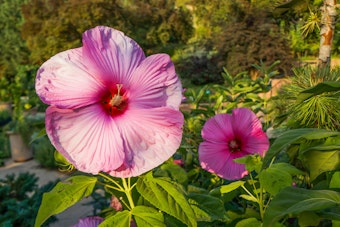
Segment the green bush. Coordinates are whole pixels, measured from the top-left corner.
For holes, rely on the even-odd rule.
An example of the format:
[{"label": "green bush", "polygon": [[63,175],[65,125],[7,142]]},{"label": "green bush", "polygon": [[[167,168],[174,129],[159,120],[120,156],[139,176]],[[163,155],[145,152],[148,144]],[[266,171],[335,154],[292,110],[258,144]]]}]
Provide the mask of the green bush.
[{"label": "green bush", "polygon": [[[37,183],[38,179],[34,174],[28,173],[21,173],[16,177],[15,174],[7,175],[4,179],[0,179],[0,226],[13,227],[11,226],[29,227],[34,226],[35,218],[38,212],[39,207],[41,203],[43,193],[51,190],[57,182],[51,182],[42,187],[38,187]],[[44,225],[45,226],[57,220],[53,215]]]}]

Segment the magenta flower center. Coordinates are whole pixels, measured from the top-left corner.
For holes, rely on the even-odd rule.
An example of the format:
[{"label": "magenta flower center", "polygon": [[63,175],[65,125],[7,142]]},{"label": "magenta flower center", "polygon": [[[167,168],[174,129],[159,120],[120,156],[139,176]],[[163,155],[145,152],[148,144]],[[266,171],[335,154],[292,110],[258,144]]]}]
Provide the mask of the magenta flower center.
[{"label": "magenta flower center", "polygon": [[234,152],[241,151],[241,149],[240,142],[236,140],[231,140],[228,145],[231,152]]},{"label": "magenta flower center", "polygon": [[116,116],[122,114],[126,110],[127,104],[127,98],[126,98],[124,89],[122,87],[124,86],[121,84],[117,84],[115,88],[112,89],[108,92],[103,95],[102,99],[102,103],[103,107],[107,112],[108,114],[112,116]]}]

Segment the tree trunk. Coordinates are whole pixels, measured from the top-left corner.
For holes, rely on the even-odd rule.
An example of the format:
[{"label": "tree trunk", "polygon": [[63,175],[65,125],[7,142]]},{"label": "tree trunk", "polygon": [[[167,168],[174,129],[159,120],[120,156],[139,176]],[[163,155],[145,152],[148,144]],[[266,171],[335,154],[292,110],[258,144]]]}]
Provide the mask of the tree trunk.
[{"label": "tree trunk", "polygon": [[329,67],[331,62],[331,52],[333,37],[335,29],[336,18],[337,14],[336,9],[336,0],[324,0],[324,4],[322,7],[321,29],[320,34],[321,35],[320,42],[318,65],[320,68],[323,67]]}]

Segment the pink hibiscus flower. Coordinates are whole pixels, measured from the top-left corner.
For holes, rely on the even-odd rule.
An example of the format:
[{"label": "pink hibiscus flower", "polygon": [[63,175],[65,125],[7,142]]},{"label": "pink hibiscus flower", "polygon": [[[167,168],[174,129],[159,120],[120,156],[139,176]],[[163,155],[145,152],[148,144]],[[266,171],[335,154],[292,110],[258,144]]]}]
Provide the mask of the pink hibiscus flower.
[{"label": "pink hibiscus flower", "polygon": [[105,220],[101,217],[97,216],[91,216],[93,217],[88,217],[80,219],[77,224],[76,224],[71,227],[97,227],[100,223],[104,221]]},{"label": "pink hibiscus flower", "polygon": [[182,98],[182,87],[173,64],[168,55],[164,54],[157,54],[145,57],[144,52],[136,42],[119,31],[108,27],[101,26],[88,30],[83,35],[83,47],[64,51],[54,56],[43,64],[37,72],[36,83],[36,92],[44,103],[50,105],[46,111],[46,132],[53,145],[71,163],[80,171],[95,174],[102,171],[117,177],[126,177],[137,176],[156,167],[172,156],[180,145],[182,134],[183,116],[179,109]]},{"label": "pink hibiscus flower", "polygon": [[269,147],[269,141],[266,134],[262,131],[262,127],[261,123],[256,116],[251,110],[244,108],[237,108],[232,111],[232,114],[218,114],[208,120],[203,127],[202,132],[202,136],[204,140],[199,147],[199,158],[202,168],[210,172],[214,173],[223,178],[229,180],[239,179],[248,174],[244,164],[240,164],[233,161],[234,159],[253,154],[257,154],[264,156]]}]

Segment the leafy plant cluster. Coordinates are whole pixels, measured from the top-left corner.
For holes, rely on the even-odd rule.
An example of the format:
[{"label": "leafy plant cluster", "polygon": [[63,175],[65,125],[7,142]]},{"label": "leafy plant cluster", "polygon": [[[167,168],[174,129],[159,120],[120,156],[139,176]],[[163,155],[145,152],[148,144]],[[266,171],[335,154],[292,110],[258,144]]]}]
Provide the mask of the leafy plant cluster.
[{"label": "leafy plant cluster", "polygon": [[[48,217],[63,211],[83,198],[102,190],[107,202],[98,199],[96,214],[106,218],[99,226],[207,226],[336,226],[340,221],[340,192],[340,174],[339,157],[340,131],[330,130],[323,126],[315,127],[302,126],[295,128],[290,128],[286,121],[274,129],[270,136],[271,146],[263,158],[257,155],[246,156],[235,161],[245,165],[250,174],[237,181],[229,181],[202,170],[199,163],[197,149],[201,140],[200,133],[204,122],[216,113],[228,113],[235,107],[248,107],[261,116],[266,129],[274,125],[274,121],[265,119],[265,115],[270,114],[273,106],[272,99],[263,98],[262,93],[271,90],[271,80],[277,73],[275,64],[268,67],[261,65],[254,65],[262,74],[254,81],[245,72],[233,77],[225,68],[223,75],[224,84],[207,86],[198,92],[187,90],[187,101],[192,105],[193,110],[185,113],[185,124],[182,145],[174,157],[152,171],[135,178],[114,178],[104,173],[93,176],[75,174],[64,182],[60,182],[52,191],[44,194],[43,201],[34,226],[40,226]],[[339,82],[321,82],[298,91],[295,102],[306,102],[315,97],[326,93],[339,91]],[[61,158],[57,158],[67,170],[73,168]],[[63,201],[59,204],[50,205],[55,200]]]},{"label": "leafy plant cluster", "polygon": [[[0,226],[8,227],[15,226],[30,227],[34,225],[35,218],[37,214],[39,206],[40,206],[43,193],[50,190],[56,184],[51,182],[42,187],[38,187],[37,183],[38,179],[34,174],[28,173],[21,173],[16,176],[15,174],[7,175],[4,179],[0,179]],[[46,226],[53,222],[57,219],[53,216],[42,226]]]}]

